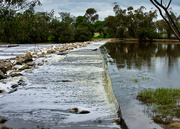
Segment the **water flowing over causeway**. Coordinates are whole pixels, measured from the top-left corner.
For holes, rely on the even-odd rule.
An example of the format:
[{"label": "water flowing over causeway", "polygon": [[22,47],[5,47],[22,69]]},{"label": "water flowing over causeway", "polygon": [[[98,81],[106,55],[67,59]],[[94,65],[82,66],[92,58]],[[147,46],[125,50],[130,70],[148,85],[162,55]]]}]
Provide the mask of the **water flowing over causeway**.
[{"label": "water flowing over causeway", "polygon": [[[19,87],[17,91],[11,94],[6,94],[0,98],[0,115],[9,119],[6,125],[13,128],[49,128],[53,129],[64,128],[72,128],[76,129],[87,128],[91,129],[98,128],[120,128],[118,124],[112,123],[114,120],[118,118],[117,113],[118,109],[117,104],[113,103],[116,101],[109,101],[108,94],[109,94],[107,90],[111,88],[106,88],[106,77],[104,65],[103,61],[103,57],[100,52],[98,48],[107,41],[102,41],[98,42],[94,42],[86,47],[82,48],[78,50],[71,51],[66,55],[55,55],[48,59],[47,60],[49,61],[42,66],[35,67],[32,71],[24,71],[24,77],[23,77],[28,85]],[[74,107],[78,108],[78,113],[74,113],[70,112]],[[82,111],[87,111],[90,113],[83,114],[79,113]]]}]

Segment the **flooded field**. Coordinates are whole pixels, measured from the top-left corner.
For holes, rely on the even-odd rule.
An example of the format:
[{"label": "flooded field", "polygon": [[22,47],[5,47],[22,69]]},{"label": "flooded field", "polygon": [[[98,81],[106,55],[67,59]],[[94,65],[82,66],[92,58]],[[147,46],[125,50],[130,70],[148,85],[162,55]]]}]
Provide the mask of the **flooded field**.
[{"label": "flooded field", "polygon": [[120,105],[122,115],[127,125],[131,129],[154,129],[154,128],[158,129],[162,128],[160,126],[154,123],[151,119],[150,113],[148,113],[147,107],[137,100],[136,101],[136,96],[139,91],[146,89],[155,89],[160,87],[171,88],[180,88],[180,45],[175,45],[153,44],[148,43],[140,44],[108,43],[101,48],[101,49],[105,56],[105,60],[107,61],[109,76],[110,76],[114,93]]}]

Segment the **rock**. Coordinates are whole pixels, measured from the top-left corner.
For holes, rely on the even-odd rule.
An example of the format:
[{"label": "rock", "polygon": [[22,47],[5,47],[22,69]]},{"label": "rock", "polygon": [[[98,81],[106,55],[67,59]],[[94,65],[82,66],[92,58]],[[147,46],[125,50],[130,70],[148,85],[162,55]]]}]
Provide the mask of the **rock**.
[{"label": "rock", "polygon": [[91,111],[84,110],[78,113],[81,114],[89,114],[90,112]]},{"label": "rock", "polygon": [[41,66],[43,65],[43,63],[39,63],[36,65]]},{"label": "rock", "polygon": [[19,70],[23,70],[31,68],[28,66],[30,65],[25,64],[27,65],[25,65],[20,68],[19,69]]},{"label": "rock", "polygon": [[20,79],[18,82],[18,85],[24,86],[27,85],[24,80]]},{"label": "rock", "polygon": [[10,94],[14,92],[17,91],[17,88],[11,90],[7,93]]},{"label": "rock", "polygon": [[51,50],[47,50],[48,55],[49,54],[54,53],[57,51]]},{"label": "rock", "polygon": [[4,118],[0,120],[0,124],[3,124],[8,120]]},{"label": "rock", "polygon": [[14,77],[23,76],[23,74],[14,72],[13,72],[9,74],[11,75],[9,76]]},{"label": "rock", "polygon": [[69,53],[67,52],[60,52],[56,55],[67,55]]},{"label": "rock", "polygon": [[62,82],[73,82],[70,80],[62,80]]},{"label": "rock", "polygon": [[0,79],[4,79],[8,77],[0,70]]},{"label": "rock", "polygon": [[22,65],[23,64],[23,60],[22,57],[17,56],[16,59],[16,63],[14,64],[18,65]]},{"label": "rock", "polygon": [[2,89],[1,91],[0,89],[0,93],[6,93],[6,91]]},{"label": "rock", "polygon": [[4,61],[1,61],[0,64],[0,69],[5,75],[6,71],[6,66]]},{"label": "rock", "polygon": [[27,65],[30,66],[34,66],[36,64],[33,62],[28,62]]},{"label": "rock", "polygon": [[24,59],[23,62],[24,63],[30,62],[33,61],[32,56],[30,52],[27,52],[23,59]]},{"label": "rock", "polygon": [[13,88],[13,89],[18,87],[20,85],[17,84],[15,84],[10,87]]},{"label": "rock", "polygon": [[13,65],[10,61],[6,63],[6,71],[8,71],[12,69]]},{"label": "rock", "polygon": [[78,108],[74,107],[76,108],[74,108],[68,112],[74,113],[78,113]]}]

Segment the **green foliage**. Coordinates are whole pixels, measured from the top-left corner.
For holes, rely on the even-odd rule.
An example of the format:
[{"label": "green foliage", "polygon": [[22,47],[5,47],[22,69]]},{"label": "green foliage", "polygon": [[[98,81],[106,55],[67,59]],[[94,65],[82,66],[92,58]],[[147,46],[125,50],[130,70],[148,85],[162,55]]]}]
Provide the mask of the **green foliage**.
[{"label": "green foliage", "polygon": [[138,93],[137,98],[138,100],[142,101],[142,102],[152,106],[153,107],[152,111],[156,114],[154,117],[155,122],[160,121],[158,122],[163,123],[170,122],[169,118],[173,118],[174,116],[178,118],[180,118],[180,104],[179,106],[180,98],[180,89],[173,89],[163,88],[159,88],[155,90],[145,90]]},{"label": "green foliage", "polygon": [[79,42],[83,41],[86,41],[91,40],[92,34],[88,29],[87,27],[80,27],[82,28],[77,28],[75,35],[76,42],[77,41],[81,41]]}]

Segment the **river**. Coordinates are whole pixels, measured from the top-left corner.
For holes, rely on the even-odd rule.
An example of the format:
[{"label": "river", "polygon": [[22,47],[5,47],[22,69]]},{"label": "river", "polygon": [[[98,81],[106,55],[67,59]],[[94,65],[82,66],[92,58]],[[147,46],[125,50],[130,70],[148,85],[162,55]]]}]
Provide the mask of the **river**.
[{"label": "river", "polygon": [[104,53],[108,68],[108,72],[112,82],[112,86],[116,97],[120,105],[122,115],[127,125],[131,129],[151,129],[153,128],[160,129],[161,127],[153,122],[151,119],[150,113],[147,107],[137,100],[136,97],[138,92],[145,89],[155,89],[160,87],[171,88],[179,88],[180,84],[180,45],[155,44],[145,43],[141,44],[125,43],[108,43],[102,47],[101,46],[101,51]]}]

